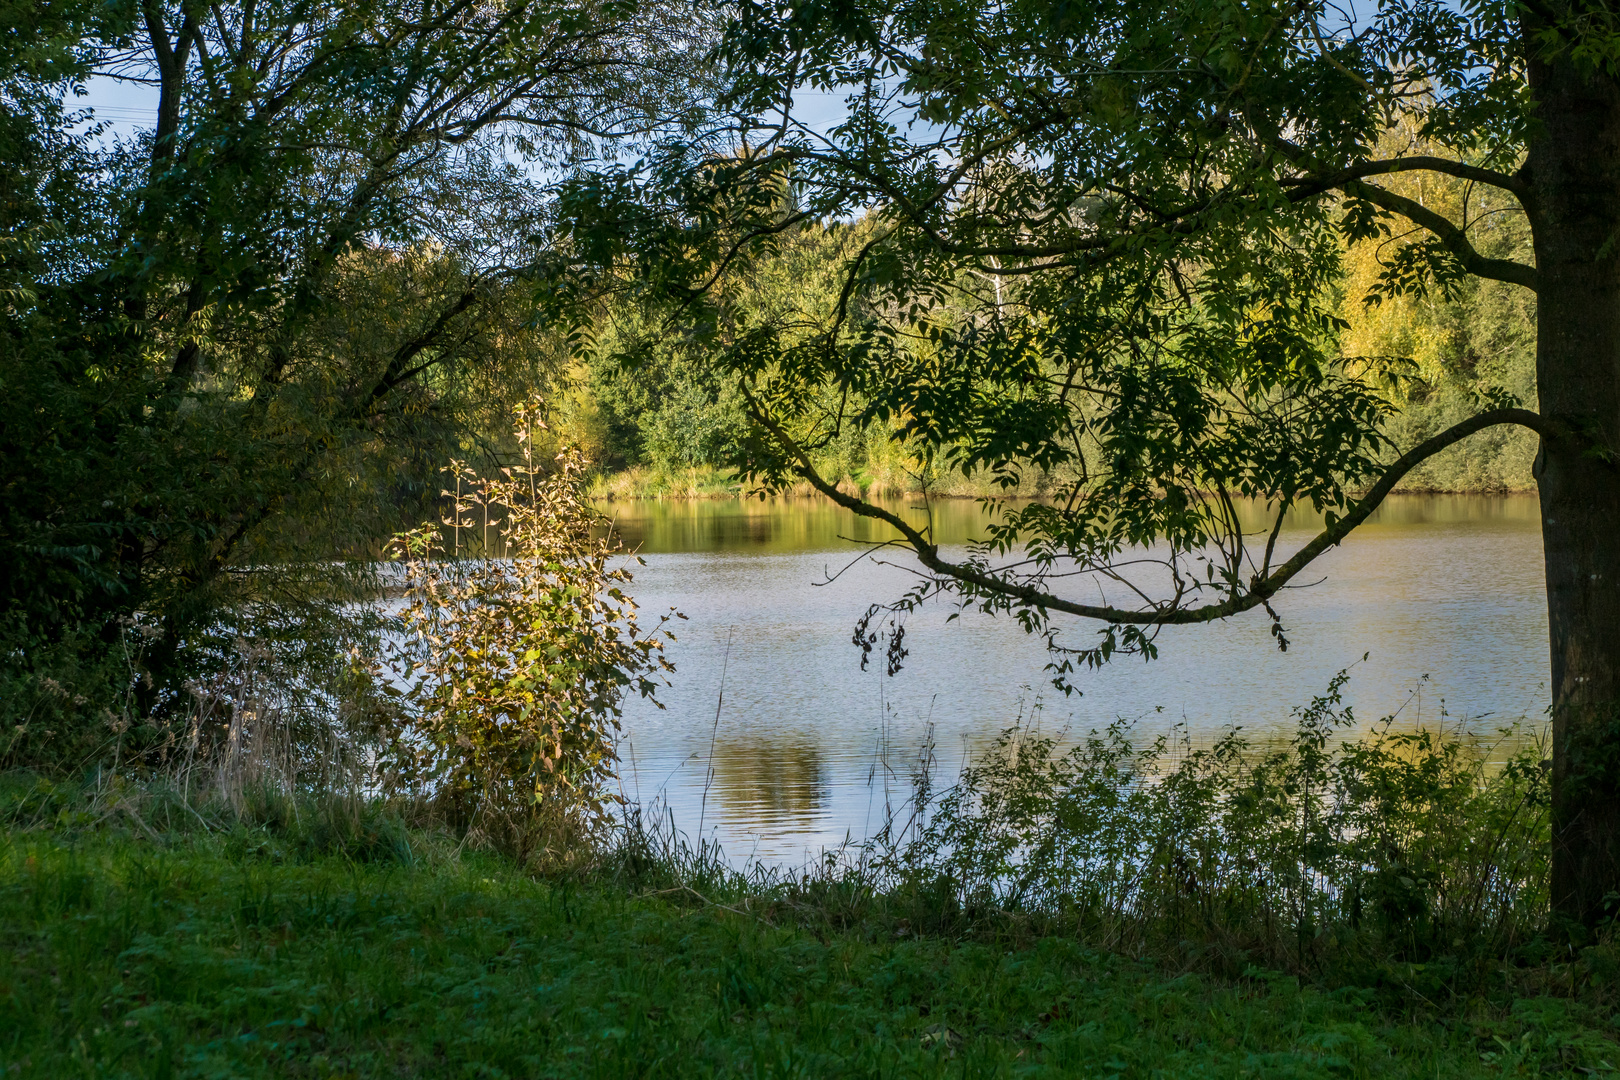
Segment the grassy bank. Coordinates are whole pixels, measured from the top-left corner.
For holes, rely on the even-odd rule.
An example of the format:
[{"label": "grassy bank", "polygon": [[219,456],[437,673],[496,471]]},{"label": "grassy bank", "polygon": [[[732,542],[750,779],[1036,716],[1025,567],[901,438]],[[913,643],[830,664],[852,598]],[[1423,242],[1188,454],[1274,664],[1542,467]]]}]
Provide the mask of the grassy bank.
[{"label": "grassy bank", "polygon": [[611,500],[670,499],[726,499],[742,496],[747,492],[732,470],[706,465],[683,469],[661,469],[640,466],[612,472],[599,472],[593,478],[588,490],[591,498]]},{"label": "grassy bank", "polygon": [[875,836],[799,873],[733,869],[710,844],[688,844],[665,818],[534,815],[527,830],[491,828],[493,810],[470,818],[439,793],[388,789],[363,769],[288,750],[293,733],[259,697],[241,737],[170,765],[67,775],[0,771],[0,1076],[746,1076],[1445,1077],[1609,1074],[1620,1061],[1620,954],[1609,933],[1554,926],[1547,907],[1545,743],[1535,734],[1360,730],[1341,696],[1344,672],[1297,714],[1291,738],[1252,743],[1236,728],[1208,746],[1170,735],[1139,742],[1123,722],[1061,746],[1035,728],[1013,726],[950,782],[924,756]]},{"label": "grassy bank", "polygon": [[1322,991],[1264,970],[1226,981],[1096,953],[1063,936],[1034,936],[1018,943],[913,935],[903,926],[860,922],[836,932],[784,905],[712,905],[688,889],[637,888],[589,879],[537,880],[496,859],[462,852],[418,834],[376,863],[298,851],[268,831],[240,828],[227,834],[149,835],[132,822],[93,830],[9,833],[0,844],[0,1069],[8,1076],[978,1076],[1439,1077],[1603,1074],[1620,1060],[1615,1021],[1597,998],[1546,996],[1444,1010],[1377,1008],[1356,988]]}]

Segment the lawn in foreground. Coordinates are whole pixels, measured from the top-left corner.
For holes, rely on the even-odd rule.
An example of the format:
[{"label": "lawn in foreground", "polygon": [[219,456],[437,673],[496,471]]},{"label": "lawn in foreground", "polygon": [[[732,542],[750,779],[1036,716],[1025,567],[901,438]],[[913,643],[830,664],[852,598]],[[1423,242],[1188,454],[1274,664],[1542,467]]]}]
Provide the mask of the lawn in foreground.
[{"label": "lawn in foreground", "polygon": [[689,896],[632,896],[620,890],[532,880],[494,858],[443,856],[411,866],[354,864],[337,858],[291,861],[270,839],[205,837],[165,847],[117,834],[26,834],[0,841],[0,1076],[100,1077],[465,1076],[494,1077],[1059,1077],[1426,1077],[1605,1074],[1620,1062],[1615,1023],[1586,1006],[1555,998],[1525,999],[1506,1009],[1395,1016],[1373,1009],[1360,991],[1300,988],[1292,978],[1258,977],[1227,984],[1193,975],[1178,976],[1055,938],[1012,952],[981,943],[852,934],[829,937],[695,901]]}]

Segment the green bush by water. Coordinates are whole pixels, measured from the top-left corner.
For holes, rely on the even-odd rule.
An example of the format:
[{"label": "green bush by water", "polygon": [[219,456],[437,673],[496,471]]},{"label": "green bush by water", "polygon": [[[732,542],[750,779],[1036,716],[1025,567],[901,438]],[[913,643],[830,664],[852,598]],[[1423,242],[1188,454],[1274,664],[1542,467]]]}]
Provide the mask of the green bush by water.
[{"label": "green bush by water", "polygon": [[1287,741],[1262,745],[1233,730],[1203,749],[1166,736],[1135,746],[1124,724],[1093,733],[1062,754],[1052,739],[1023,728],[1010,730],[942,796],[915,799],[912,819],[863,853],[884,893],[937,895],[946,910],[990,912],[1033,919],[1114,950],[1172,952],[1237,969],[1252,963],[1364,985],[1405,982],[1427,993],[1471,992],[1501,966],[1537,955],[1548,921],[1549,786],[1542,743],[1529,732],[1514,729],[1483,740],[1459,732],[1396,731],[1387,720],[1357,739],[1345,735],[1357,722],[1341,696],[1345,674],[1298,714]]},{"label": "green bush by water", "polygon": [[1231,977],[1255,967],[1286,972],[1328,987],[1359,986],[1394,1004],[1501,995],[1596,939],[1568,939],[1548,921],[1549,796],[1544,744],[1533,730],[1511,729],[1486,738],[1455,731],[1397,730],[1386,720],[1358,737],[1340,677],[1298,714],[1291,735],[1261,744],[1233,730],[1203,749],[1169,736],[1134,744],[1127,724],[1092,733],[1067,750],[1029,725],[1014,727],[943,790],[927,753],[917,768],[914,793],[871,841],[848,845],[802,873],[785,874],[756,866],[736,871],[712,845],[685,843],[664,820],[632,816],[604,865],[641,890],[690,887],[719,902],[779,902],[834,933],[871,923],[923,934],[1020,944],[1055,935],[1174,967]]}]

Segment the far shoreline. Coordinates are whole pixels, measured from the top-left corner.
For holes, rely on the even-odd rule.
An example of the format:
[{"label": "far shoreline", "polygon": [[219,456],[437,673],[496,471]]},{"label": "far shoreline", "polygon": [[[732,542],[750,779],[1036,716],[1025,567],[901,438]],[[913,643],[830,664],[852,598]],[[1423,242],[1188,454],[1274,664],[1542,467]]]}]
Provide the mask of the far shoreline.
[{"label": "far shoreline", "polygon": [[[746,490],[739,487],[731,490],[647,490],[635,491],[613,490],[592,490],[589,497],[598,502],[696,502],[747,501],[812,501],[826,498],[820,492],[791,490],[773,493]],[[1001,494],[957,491],[924,492],[920,490],[886,490],[876,493],[840,484],[840,488],[860,497],[880,500],[887,499],[925,497],[935,500],[962,501],[1035,502],[1048,501],[1054,496],[1049,492]],[[1533,487],[1458,488],[1418,486],[1396,488],[1386,496],[1457,496],[1508,497],[1535,496],[1539,491]]]}]

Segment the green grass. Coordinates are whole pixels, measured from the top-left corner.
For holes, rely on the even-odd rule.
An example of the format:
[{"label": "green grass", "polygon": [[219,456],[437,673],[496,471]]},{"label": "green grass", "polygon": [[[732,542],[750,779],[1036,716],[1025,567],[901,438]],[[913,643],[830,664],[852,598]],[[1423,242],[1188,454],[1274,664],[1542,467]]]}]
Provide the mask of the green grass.
[{"label": "green grass", "polygon": [[0,1075],[9,1076],[247,1077],[251,1076],[1244,1077],[1583,1075],[1620,1061],[1614,1024],[1590,1007],[1556,997],[1521,1001],[1506,1010],[1397,1015],[1377,1011],[1358,990],[1323,992],[1263,973],[1227,984],[1160,970],[1051,937],[1012,951],[981,943],[855,933],[827,936],[704,903],[688,893],[637,897],[613,888],[531,880],[495,859],[443,853],[412,865],[358,864],[327,856],[298,862],[263,833],[196,839],[168,848],[105,832],[79,835],[10,834],[0,846]]}]

